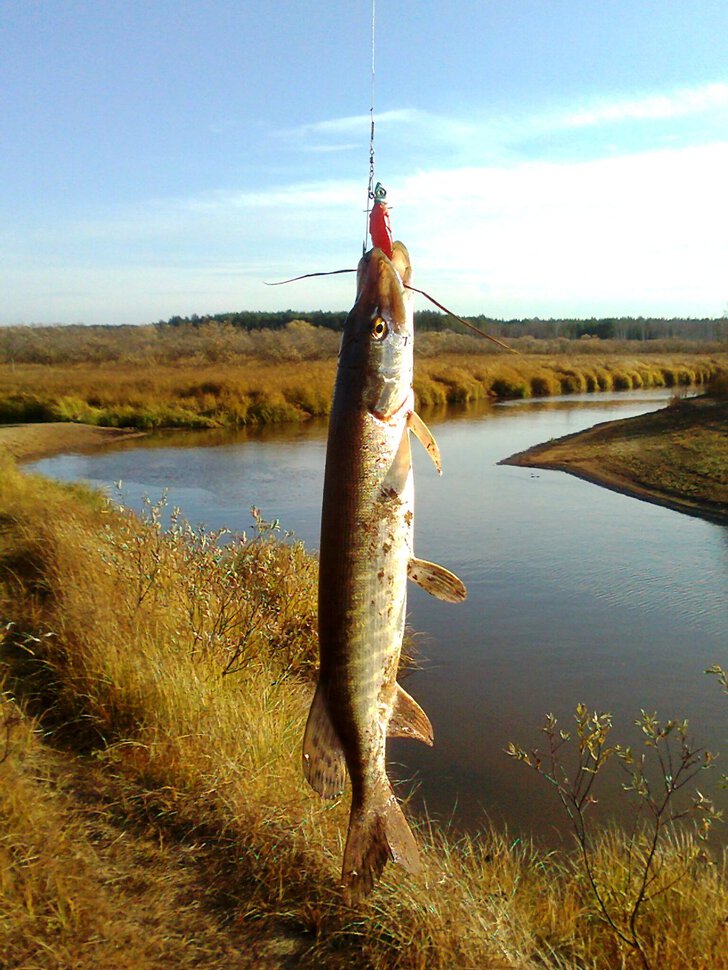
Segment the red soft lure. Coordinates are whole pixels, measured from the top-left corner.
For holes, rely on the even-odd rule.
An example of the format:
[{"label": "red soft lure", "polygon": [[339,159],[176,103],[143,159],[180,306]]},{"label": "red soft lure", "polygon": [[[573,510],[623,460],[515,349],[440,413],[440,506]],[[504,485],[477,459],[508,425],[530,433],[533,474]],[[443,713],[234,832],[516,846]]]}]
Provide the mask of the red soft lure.
[{"label": "red soft lure", "polygon": [[389,210],[385,200],[386,192],[379,182],[377,184],[374,195],[375,201],[369,219],[369,230],[373,246],[378,247],[391,259],[393,254],[393,239],[389,216]]}]

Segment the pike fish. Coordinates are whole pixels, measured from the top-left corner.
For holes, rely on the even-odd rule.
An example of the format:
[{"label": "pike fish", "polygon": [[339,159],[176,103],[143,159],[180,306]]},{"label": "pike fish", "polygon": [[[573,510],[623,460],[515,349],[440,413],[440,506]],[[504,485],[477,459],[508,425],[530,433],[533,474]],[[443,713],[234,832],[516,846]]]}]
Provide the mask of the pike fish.
[{"label": "pike fish", "polygon": [[418,847],[386,774],[385,751],[386,737],[409,737],[433,745],[432,725],[422,708],[396,681],[405,622],[407,578],[441,599],[457,603],[467,597],[464,584],[445,568],[413,556],[414,489],[410,447],[410,431],[423,444],[441,473],[439,449],[429,429],[415,411],[412,385],[414,328],[411,292],[405,288],[412,274],[407,247],[395,241],[391,259],[376,246],[363,256],[357,270],[357,298],[344,326],[328,436],[321,527],[318,620],[320,651],[320,673],[303,740],[303,771],[309,783],[323,797],[336,797],[343,790],[347,769],[353,792],[341,881],[346,901],[351,902],[369,891],[390,858],[414,873],[420,870]]}]

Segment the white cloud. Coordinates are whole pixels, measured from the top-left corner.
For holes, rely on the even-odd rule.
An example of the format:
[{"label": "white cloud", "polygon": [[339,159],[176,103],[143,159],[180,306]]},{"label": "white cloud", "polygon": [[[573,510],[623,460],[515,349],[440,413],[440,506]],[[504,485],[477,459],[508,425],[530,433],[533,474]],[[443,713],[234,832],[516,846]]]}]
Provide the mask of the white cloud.
[{"label": "white cloud", "polygon": [[[306,124],[279,132],[281,136],[338,135],[344,134],[349,135],[369,132],[370,114],[363,114],[323,120]],[[384,112],[380,114],[375,113],[375,121],[378,126],[386,127],[395,124],[403,124],[410,125],[418,123],[427,116],[426,113],[412,109],[397,109]]]},{"label": "white cloud", "polygon": [[[723,189],[728,162],[728,141],[687,149],[667,149],[604,159],[566,163],[540,162],[420,171],[390,186],[393,228],[411,249],[417,279],[443,301],[464,313],[483,312],[499,316],[611,314],[720,315],[728,295],[725,268],[728,263],[728,196]],[[360,239],[362,194],[359,183],[327,181],[292,185],[269,192],[239,194],[216,199],[217,216],[243,223],[253,218],[260,257],[267,269],[260,278],[269,279],[355,264]],[[286,289],[285,305],[343,306],[351,299],[350,283],[328,280],[308,280]]]},{"label": "white cloud", "polygon": [[[725,190],[728,140],[689,147],[675,147],[587,160],[514,162],[509,150],[469,153],[478,163],[411,169],[387,179],[395,233],[409,245],[418,282],[456,311],[500,316],[603,315],[607,314],[720,315],[728,299],[728,194]],[[0,269],[4,306],[2,320],[56,318],[97,322],[156,319],[176,313],[205,312],[241,307],[271,309],[282,306],[341,308],[351,302],[353,287],[347,277],[305,281],[285,289],[264,287],[262,281],[355,265],[365,228],[366,185],[359,179],[331,177],[236,191],[212,191],[188,198],[159,199],[128,207],[90,213],[84,219],[47,221],[19,236]],[[653,97],[616,100],[577,111],[494,121],[467,128],[472,145],[506,145],[522,136],[555,127],[587,127],[627,120],[719,113],[728,107],[728,84],[712,84]],[[435,115],[404,109],[383,114],[384,123],[424,135],[442,124]],[[338,138],[367,119],[361,116],[306,125],[312,140],[330,132]],[[454,145],[459,121],[449,121]]]},{"label": "white cloud", "polygon": [[292,210],[291,209],[345,206],[361,202],[362,194],[361,183],[350,180],[319,180],[321,181],[299,182],[274,188],[255,191],[234,192],[227,191],[207,193],[201,196],[181,201],[181,205],[191,211],[220,212],[235,210],[261,208]]},{"label": "white cloud", "polygon": [[327,145],[323,144],[303,146],[303,151],[314,153],[328,153],[347,152],[361,149],[361,143],[350,143],[331,144]]},{"label": "white cloud", "polygon": [[[512,147],[531,137],[638,121],[645,122],[684,119],[699,116],[720,118],[728,112],[728,83],[714,82],[697,86],[629,97],[619,96],[578,105],[566,105],[537,112],[526,112],[516,109],[495,114],[473,112],[466,118],[438,114],[414,108],[401,108],[374,114],[378,146],[385,143],[409,161],[412,145],[426,145],[430,158],[444,147],[472,157],[493,158],[509,152]],[[335,152],[360,148],[368,142],[371,118],[368,113],[318,121],[274,133],[274,138],[284,138],[299,150],[306,152]]]},{"label": "white cloud", "polygon": [[[438,144],[457,145],[466,139],[478,136],[478,126],[471,121],[411,108],[402,108],[374,113],[375,137],[385,136],[390,144],[399,144],[401,140],[434,146]],[[371,115],[367,113],[358,115],[322,120],[273,133],[276,139],[283,139],[301,151],[317,152],[350,150],[368,145],[371,125]],[[359,137],[359,142],[352,142],[353,137]]]},{"label": "white cloud", "polygon": [[447,279],[448,298],[469,312],[491,312],[496,315],[583,313],[720,314],[728,292],[725,269],[728,264],[728,199],[723,187],[728,164],[728,142],[691,149],[654,151],[637,155],[568,164],[530,163],[508,168],[480,168],[422,173],[407,179],[396,193],[398,208],[397,233],[407,240],[418,240],[412,256],[420,279]]},{"label": "white cloud", "polygon": [[677,89],[667,93],[598,103],[588,107],[564,114],[560,119],[560,125],[566,128],[577,128],[617,122],[639,120],[655,120],[676,118],[711,112],[728,110],[728,84],[718,82],[692,88]]}]

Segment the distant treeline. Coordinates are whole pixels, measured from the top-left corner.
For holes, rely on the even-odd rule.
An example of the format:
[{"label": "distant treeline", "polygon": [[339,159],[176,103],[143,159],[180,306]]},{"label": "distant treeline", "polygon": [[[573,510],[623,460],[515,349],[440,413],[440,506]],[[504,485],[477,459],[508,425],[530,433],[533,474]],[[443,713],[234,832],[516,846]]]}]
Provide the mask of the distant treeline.
[{"label": "distant treeline", "polygon": [[[466,318],[480,328],[494,335],[513,338],[528,337],[539,339],[565,338],[570,339],[635,340],[639,341],[672,338],[699,341],[717,341],[728,340],[728,316],[716,319],[621,317],[617,318],[547,319],[537,318],[501,320],[481,315]],[[188,317],[176,316],[155,325],[159,327],[202,326],[213,322],[246,330],[281,329],[293,321],[304,320],[312,325],[338,331],[342,331],[348,311],[302,311],[287,310],[274,312],[242,311],[200,316],[194,314]],[[422,310],[414,313],[416,329],[420,332],[452,330],[456,332],[465,332],[465,328],[452,317],[436,311]]]}]

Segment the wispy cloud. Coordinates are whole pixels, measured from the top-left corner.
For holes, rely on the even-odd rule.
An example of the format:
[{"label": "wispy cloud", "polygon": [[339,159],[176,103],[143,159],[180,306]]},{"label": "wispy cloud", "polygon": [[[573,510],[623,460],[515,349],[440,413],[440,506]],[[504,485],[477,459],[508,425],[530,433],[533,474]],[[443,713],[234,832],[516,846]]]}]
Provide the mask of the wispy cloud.
[{"label": "wispy cloud", "polygon": [[[399,108],[378,113],[374,112],[375,131],[395,142],[401,137],[410,139],[415,138],[421,143],[457,143],[477,133],[478,129],[472,121],[412,108]],[[294,143],[304,150],[334,150],[346,147],[359,147],[369,139],[372,116],[368,113],[318,121],[276,132],[275,137]],[[360,141],[353,145],[350,139],[359,135]],[[349,139],[344,145],[339,142],[342,138]]]},{"label": "wispy cloud", "polygon": [[344,152],[348,152],[354,150],[360,150],[362,146],[360,142],[347,142],[349,143],[331,144],[318,144],[303,146],[303,150],[307,152],[324,154]]},{"label": "wispy cloud", "polygon": [[[728,159],[728,139],[717,124],[718,135],[699,144],[633,150],[627,140],[612,154],[555,158],[519,156],[508,148],[522,138],[552,130],[592,130],[630,122],[724,114],[728,108],[728,85],[722,83],[629,99],[618,99],[556,112],[466,122],[471,153],[427,153],[429,168],[408,156],[388,178],[394,230],[411,247],[417,280],[454,309],[497,316],[641,314],[720,314],[726,303],[725,267],[728,262],[728,196],[724,190]],[[342,308],[352,299],[349,279],[309,280],[282,290],[263,287],[262,281],[354,264],[364,232],[365,185],[360,178],[339,178],[328,164],[326,178],[293,178],[268,187],[262,182],[243,191],[221,190],[88,213],[74,220],[47,220],[9,250],[3,293],[17,293],[3,313],[26,319],[43,312],[27,301],[33,292],[58,304],[71,307],[70,318],[102,321],[134,319],[126,293],[133,288],[138,296],[133,312],[137,320],[241,307],[274,308],[283,304]],[[336,150],[367,116],[318,122],[297,131],[303,147]],[[382,130],[426,137],[442,124],[436,115],[404,109],[383,114]],[[457,121],[450,119],[452,143],[457,144]],[[84,291],[83,299],[70,296],[68,288]]]},{"label": "wispy cloud", "polygon": [[[603,152],[608,137],[617,153],[654,147],[657,138],[663,144],[672,139],[684,143],[693,142],[698,129],[714,135],[728,124],[728,84],[722,81],[695,86],[566,104],[545,106],[539,111],[515,109],[494,113],[470,108],[468,116],[446,115],[404,106],[375,115],[378,154],[386,151],[388,177],[422,164],[423,150],[432,165],[445,157],[454,165],[543,157],[554,152],[565,159]],[[318,153],[334,155],[357,150],[366,151],[370,128],[370,115],[360,114],[317,121],[272,133],[275,140],[285,140],[292,159]]]},{"label": "wispy cloud", "polygon": [[[350,135],[367,131],[370,120],[370,114],[355,115],[323,120],[283,130],[279,134],[288,136],[295,135],[299,136],[324,135]],[[394,124],[404,124],[408,125],[419,124],[427,113],[413,109],[397,109],[384,112],[375,115],[377,125],[384,127]]]},{"label": "wispy cloud", "polygon": [[361,203],[362,187],[359,181],[335,179],[299,182],[256,191],[213,191],[173,203],[192,212],[221,213],[251,209],[279,209],[289,212],[295,209],[329,209]]},{"label": "wispy cloud", "polygon": [[691,88],[676,89],[671,92],[628,99],[619,99],[608,102],[597,103],[573,112],[566,112],[559,121],[563,127],[586,127],[609,123],[639,120],[647,121],[685,117],[716,111],[722,112],[728,110],[728,84],[718,82]]}]

